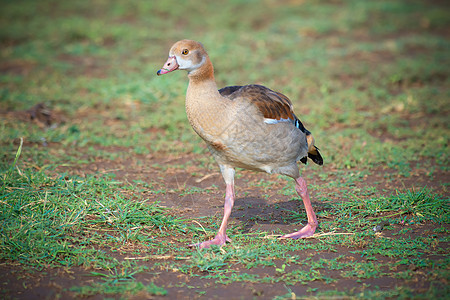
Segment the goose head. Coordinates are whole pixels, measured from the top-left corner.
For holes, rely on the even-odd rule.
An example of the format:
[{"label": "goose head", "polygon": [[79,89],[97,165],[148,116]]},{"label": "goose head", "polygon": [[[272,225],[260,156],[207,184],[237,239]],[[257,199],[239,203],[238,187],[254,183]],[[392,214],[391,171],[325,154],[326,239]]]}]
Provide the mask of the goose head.
[{"label": "goose head", "polygon": [[157,71],[157,75],[162,75],[177,70],[187,70],[189,75],[194,75],[204,66],[208,65],[209,59],[207,54],[202,44],[198,42],[190,40],[182,40],[175,43],[171,48],[169,52],[169,56],[166,62],[162,68]]}]

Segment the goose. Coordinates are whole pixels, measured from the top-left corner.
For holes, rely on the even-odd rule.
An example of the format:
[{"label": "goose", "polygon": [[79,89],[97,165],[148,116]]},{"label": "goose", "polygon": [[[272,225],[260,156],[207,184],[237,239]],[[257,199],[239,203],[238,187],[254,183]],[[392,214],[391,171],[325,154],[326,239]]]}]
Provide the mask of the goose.
[{"label": "goose", "polygon": [[208,248],[214,245],[222,246],[231,241],[226,232],[228,221],[235,201],[234,180],[236,167],[273,174],[282,174],[294,179],[296,191],[303,201],[307,217],[307,224],[299,231],[281,236],[281,238],[299,239],[312,236],[319,224],[311,204],[306,182],[300,175],[297,161],[307,164],[308,158],[318,165],[323,165],[323,159],[312,135],[303,125],[294,113],[292,104],[287,96],[260,85],[228,86],[219,90],[215,81],[213,65],[203,45],[199,42],[191,40],[180,40],[171,47],[168,58],[161,69],[156,72],[158,76],[178,70],[187,70],[189,81],[186,96],[185,106],[188,120],[193,129],[206,143],[209,150],[217,162],[226,185],[223,218],[217,234],[212,240],[197,243],[189,246],[203,248]]}]

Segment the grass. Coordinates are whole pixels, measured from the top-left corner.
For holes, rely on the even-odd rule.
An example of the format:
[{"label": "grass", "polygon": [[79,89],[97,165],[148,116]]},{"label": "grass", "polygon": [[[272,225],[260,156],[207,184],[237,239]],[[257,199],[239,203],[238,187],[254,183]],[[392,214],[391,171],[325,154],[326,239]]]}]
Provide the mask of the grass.
[{"label": "grass", "polygon": [[[162,1],[158,2],[94,1],[62,2],[46,0],[3,3],[0,21],[0,267],[33,275],[2,276],[5,297],[13,298],[46,276],[77,278],[77,282],[61,283],[61,288],[40,286],[55,290],[59,297],[175,297],[178,290],[184,295],[209,298],[226,296],[285,299],[314,297],[391,298],[442,298],[448,294],[448,213],[449,75],[448,7],[445,3],[420,1],[234,1],[222,5],[220,10],[212,3]],[[236,179],[238,199],[228,233],[234,242],[220,249],[192,250],[185,245],[212,237],[220,224],[223,187],[218,169],[205,146],[188,125],[184,110],[185,74],[177,71],[164,78],[155,77],[174,41],[189,37],[203,42],[214,64],[218,86],[258,83],[283,92],[293,101],[295,112],[314,134],[325,160],[325,167],[310,165],[303,169],[320,223],[316,238],[298,241],[280,241],[271,236],[300,228],[305,216],[292,184],[282,177],[238,171]],[[51,113],[34,116],[30,109],[41,102]]]},{"label": "grass", "polygon": [[144,203],[138,196],[132,201],[120,191],[121,182],[115,181],[109,176],[88,176],[84,178],[70,177],[64,174],[54,177],[48,176],[42,171],[13,169],[20,153],[20,147],[14,163],[2,176],[1,196],[2,210],[1,220],[2,226],[2,242],[1,246],[2,259],[13,260],[39,268],[54,266],[88,266],[93,267],[108,266],[112,260],[100,249],[106,247],[112,249],[136,242],[142,243],[147,248],[152,248],[156,237],[166,235],[174,229],[184,231],[185,227],[180,219],[166,214],[162,208],[153,203]]},{"label": "grass", "polygon": [[167,294],[167,292],[165,289],[158,287],[153,284],[145,285],[140,282],[131,281],[127,281],[123,283],[111,282],[107,281],[104,283],[95,283],[90,286],[74,287],[70,289],[79,297],[86,297],[93,296],[98,294],[111,295],[115,295],[119,294],[125,297],[134,297],[132,296],[141,297],[163,296]]}]

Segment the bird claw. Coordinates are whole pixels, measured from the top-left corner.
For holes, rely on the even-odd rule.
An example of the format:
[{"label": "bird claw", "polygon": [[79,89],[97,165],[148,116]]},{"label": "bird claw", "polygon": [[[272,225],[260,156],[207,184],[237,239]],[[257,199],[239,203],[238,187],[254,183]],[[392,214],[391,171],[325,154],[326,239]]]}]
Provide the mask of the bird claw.
[{"label": "bird claw", "polygon": [[226,242],[231,242],[231,238],[230,240],[226,235],[219,235],[219,234],[213,239],[208,241],[202,242],[197,243],[188,245],[188,247],[193,248],[197,247],[200,249],[205,249],[209,248],[213,245],[221,246],[226,244]]},{"label": "bird claw", "polygon": [[317,225],[316,223],[310,224],[312,223],[308,223],[307,225],[300,230],[296,232],[284,235],[278,238],[281,239],[285,239],[289,238],[292,239],[296,239],[307,238],[313,236],[315,231],[317,227]]}]

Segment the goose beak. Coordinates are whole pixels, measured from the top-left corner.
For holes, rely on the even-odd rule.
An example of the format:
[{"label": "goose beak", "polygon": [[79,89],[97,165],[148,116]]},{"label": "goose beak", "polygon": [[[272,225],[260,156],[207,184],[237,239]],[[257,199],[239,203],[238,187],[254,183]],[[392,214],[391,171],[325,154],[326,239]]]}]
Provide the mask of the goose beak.
[{"label": "goose beak", "polygon": [[170,56],[164,65],[161,69],[157,71],[157,75],[159,76],[160,75],[166,74],[173,71],[177,70],[179,67],[175,56]]}]

